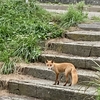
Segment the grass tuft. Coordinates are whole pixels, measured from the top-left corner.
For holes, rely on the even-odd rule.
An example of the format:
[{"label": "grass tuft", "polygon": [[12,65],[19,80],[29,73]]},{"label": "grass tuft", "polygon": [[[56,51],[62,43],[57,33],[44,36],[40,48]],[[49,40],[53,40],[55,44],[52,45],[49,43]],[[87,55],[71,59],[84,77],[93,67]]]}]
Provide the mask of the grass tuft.
[{"label": "grass tuft", "polygon": [[69,11],[65,13],[61,18],[61,23],[60,23],[62,27],[67,28],[69,28],[71,26],[75,26],[79,23],[84,22],[85,18],[87,18],[87,14],[84,14],[83,11],[83,6],[78,6],[81,4],[77,4],[77,7],[74,6],[76,5],[70,5],[68,10]]}]

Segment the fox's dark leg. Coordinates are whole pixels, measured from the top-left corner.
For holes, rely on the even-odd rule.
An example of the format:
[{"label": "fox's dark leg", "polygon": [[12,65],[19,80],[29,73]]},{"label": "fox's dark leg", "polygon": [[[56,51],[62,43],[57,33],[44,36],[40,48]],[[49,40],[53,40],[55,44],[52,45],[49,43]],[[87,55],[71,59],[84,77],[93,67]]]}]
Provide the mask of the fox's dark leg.
[{"label": "fox's dark leg", "polygon": [[72,84],[72,78],[70,73],[70,77],[68,78],[70,78],[70,82],[69,86],[73,85]]},{"label": "fox's dark leg", "polygon": [[69,86],[73,85],[71,84],[70,82]]},{"label": "fox's dark leg", "polygon": [[68,74],[66,77],[66,81],[64,85],[62,86],[66,86],[66,85],[68,82]]},{"label": "fox's dark leg", "polygon": [[57,85],[59,85],[59,79],[57,82]]},{"label": "fox's dark leg", "polygon": [[59,84],[59,80],[58,79],[59,73],[56,74],[56,79],[54,84],[52,85],[56,85],[56,82],[58,86]]}]

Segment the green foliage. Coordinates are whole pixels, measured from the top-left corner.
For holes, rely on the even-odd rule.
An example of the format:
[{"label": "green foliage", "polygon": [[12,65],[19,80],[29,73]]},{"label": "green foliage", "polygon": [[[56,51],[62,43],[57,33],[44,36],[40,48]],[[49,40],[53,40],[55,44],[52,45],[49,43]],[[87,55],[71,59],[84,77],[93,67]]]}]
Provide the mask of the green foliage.
[{"label": "green foliage", "polygon": [[96,65],[98,67],[94,67],[94,70],[95,68],[98,72],[98,74],[95,74],[99,77],[95,79],[94,82],[90,82],[98,87],[97,88],[98,95],[96,99],[96,100],[100,100],[100,65],[96,62],[93,60],[92,60]]},{"label": "green foliage", "polygon": [[97,91],[98,92],[98,96],[97,96],[96,100],[100,100],[100,86]]},{"label": "green foliage", "polygon": [[52,25],[48,23],[52,20],[52,15],[48,12],[40,7],[36,5],[35,0],[29,0],[28,4],[27,2],[26,4],[25,0],[6,0],[4,1],[0,1],[0,61],[3,61],[4,63],[3,67],[2,68],[1,73],[8,74],[13,72],[14,71],[10,69],[12,68],[13,70],[13,63],[8,59],[11,57],[15,57],[15,56],[23,58],[27,62],[32,60],[36,61],[41,52],[41,48],[39,47],[39,43],[40,41],[45,39],[57,37],[62,35],[63,30],[58,27],[58,25]]},{"label": "green foliage", "polygon": [[26,60],[24,61],[31,61],[32,59],[37,60],[39,55],[40,55],[40,47],[36,44],[38,44],[38,41],[36,36],[32,34],[26,36],[24,35],[25,36],[22,35],[18,35],[17,39],[16,37],[17,42],[16,45],[17,48],[15,50],[12,55],[15,56],[20,57],[24,59]]},{"label": "green foliage", "polygon": [[91,19],[95,21],[99,21],[100,23],[100,17],[95,16],[94,15]]},{"label": "green foliage", "polygon": [[80,11],[82,12],[84,8],[85,4],[84,1],[80,1],[80,2],[76,4],[76,8]]},{"label": "green foliage", "polygon": [[[29,2],[27,5],[25,2],[18,0],[20,1],[9,0],[9,2],[7,3],[1,3],[0,8],[1,9],[0,14],[3,17],[0,17],[0,36],[5,39],[11,38],[17,35],[18,34],[30,34],[30,33],[34,34],[38,34],[39,37],[44,38],[44,35],[49,35],[46,33],[57,31],[53,28],[56,26],[50,25],[49,26],[49,21],[50,21],[52,16],[50,16],[52,15],[40,7],[35,4],[34,2]],[[58,29],[59,31],[59,28]]]},{"label": "green foliage", "polygon": [[68,11],[69,12],[67,12],[62,16],[61,21],[61,26],[67,28],[71,27],[69,26],[74,26],[78,24],[79,23],[83,22],[86,17],[87,19],[87,14],[84,14],[82,10],[84,9],[79,6],[77,7],[73,6],[75,5],[70,5]]},{"label": "green foliage", "polygon": [[21,2],[16,1],[12,1],[10,0],[9,3],[4,3],[1,8],[0,15],[2,15],[2,18],[0,18],[0,27],[1,27],[0,31],[1,35],[3,32],[3,36],[2,36],[3,38],[8,37],[6,38],[14,36],[17,34],[28,34],[33,32],[36,33],[37,31],[36,25],[39,24],[46,22],[45,23],[49,20],[49,18],[50,14],[48,13],[47,12],[36,5],[34,4],[36,3],[32,2],[28,4],[25,3],[20,1]]},{"label": "green foliage", "polygon": [[1,74],[8,74],[13,73],[16,69],[16,67],[13,61],[10,61],[9,60],[5,61],[5,62],[1,68],[0,70]]}]

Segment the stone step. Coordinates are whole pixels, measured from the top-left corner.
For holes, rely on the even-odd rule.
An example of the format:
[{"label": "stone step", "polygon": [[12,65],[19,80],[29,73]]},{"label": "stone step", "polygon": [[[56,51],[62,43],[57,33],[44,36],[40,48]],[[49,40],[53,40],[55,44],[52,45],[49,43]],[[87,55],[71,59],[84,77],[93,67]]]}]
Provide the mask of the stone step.
[{"label": "stone step", "polygon": [[92,61],[94,61],[98,63],[100,66],[100,57],[83,57],[77,56],[73,55],[75,56],[71,55],[62,53],[60,53],[53,51],[44,51],[39,58],[39,61],[44,62],[45,62],[46,59],[49,59],[50,61],[50,59],[55,61],[56,62],[68,62],[72,63],[78,68],[86,69],[90,69],[94,70],[94,67],[98,67],[99,66]]},{"label": "stone step", "polygon": [[[52,4],[50,3],[55,4],[61,5],[64,4],[75,4],[79,2],[81,2],[81,0],[76,1],[78,0],[55,0],[57,1],[51,0],[37,0],[42,3],[45,3]],[[84,3],[89,7],[93,6],[94,5],[100,7],[97,5],[100,5],[100,1],[98,0],[94,0],[96,1],[92,0],[90,1],[84,0]]]},{"label": "stone step", "polygon": [[5,75],[4,74],[0,74],[0,100],[42,100],[34,97],[31,97],[23,95],[19,95],[12,93],[9,92],[9,88],[7,87],[9,87],[8,82],[11,80],[23,80],[28,79],[32,80],[35,79],[31,76],[27,75],[20,75],[17,73],[13,74]]},{"label": "stone step", "polygon": [[21,96],[9,93],[7,90],[1,90],[0,93],[0,100],[41,100],[39,99],[25,96]]},{"label": "stone step", "polygon": [[65,33],[65,37],[76,41],[100,41],[100,32],[96,31],[72,31],[74,32],[69,32]]},{"label": "stone step", "polygon": [[24,95],[32,97],[39,98],[43,100],[66,100],[67,97],[67,100],[83,100],[83,99],[87,100],[91,98],[91,100],[94,100],[96,98],[97,94],[97,89],[93,87],[81,86],[82,85],[68,86],[63,86],[63,84],[61,83],[58,85],[51,85],[55,82],[52,81],[40,79],[36,79],[32,80],[27,79],[25,80],[10,80],[8,83],[8,87],[9,85],[8,89],[10,93],[18,94],[20,95]]},{"label": "stone step", "polygon": [[95,23],[85,24],[78,24],[78,27],[82,29],[90,31],[91,30],[96,31],[100,31],[100,23],[98,22],[99,23]]},{"label": "stone step", "polygon": [[[69,6],[68,4],[54,4],[50,3],[52,4],[48,3],[39,3],[37,4],[46,9],[50,9],[61,10],[67,10]],[[84,11],[87,11],[92,12],[90,11],[95,12],[99,12],[100,10],[100,6],[84,6]]]},{"label": "stone step", "polygon": [[69,40],[63,41],[63,39],[60,39],[59,41],[56,39],[48,41],[47,48],[48,50],[52,50],[56,51],[60,53],[64,53],[69,54],[80,56],[87,57],[94,57],[92,56],[96,57],[100,57],[100,42],[98,41],[92,41],[94,42],[90,41],[71,41]]},{"label": "stone step", "polygon": [[[34,77],[43,79],[55,81],[55,73],[47,68],[45,64],[39,63],[35,64],[30,65],[32,66],[26,66],[22,67],[22,71],[23,69],[22,74],[25,75],[30,75]],[[94,82],[96,78],[97,80],[98,78],[98,76],[99,72],[95,71],[88,70],[78,69],[77,70],[79,79],[78,84],[87,85],[92,85],[94,84],[89,84],[90,82]],[[59,79],[61,82],[65,82],[65,77],[64,73],[60,73],[59,78]]]}]

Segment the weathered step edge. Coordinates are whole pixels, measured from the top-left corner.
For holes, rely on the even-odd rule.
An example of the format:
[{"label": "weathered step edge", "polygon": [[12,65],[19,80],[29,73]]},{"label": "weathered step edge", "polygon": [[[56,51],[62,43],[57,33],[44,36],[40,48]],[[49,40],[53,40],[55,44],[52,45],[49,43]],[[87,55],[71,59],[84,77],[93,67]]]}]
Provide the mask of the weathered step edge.
[{"label": "weathered step edge", "polygon": [[100,32],[94,31],[74,31],[72,32],[68,32],[64,34],[66,38],[67,38],[77,41],[100,41]]},{"label": "weathered step edge", "polygon": [[70,55],[65,54],[61,53],[57,53],[53,52],[48,54],[45,52],[43,53],[39,56],[39,61],[41,62],[45,62],[46,59],[50,60],[54,60],[56,62],[66,62],[73,63],[74,64],[76,68],[88,69],[95,70],[94,66],[95,67],[98,67],[93,61],[97,62],[100,66],[100,57],[82,57]]},{"label": "weathered step edge", "polygon": [[96,31],[100,31],[100,23],[94,23],[90,24],[78,24],[78,27],[84,30],[85,30],[92,31],[90,30]]},{"label": "weathered step edge", "polygon": [[[52,71],[47,69],[46,67],[42,66],[32,66],[30,67],[23,67],[22,70],[23,70],[22,73],[24,75],[30,75],[34,77],[43,79],[50,80],[54,81],[55,79],[55,73]],[[91,84],[93,81],[94,83],[97,78],[98,80],[98,74],[100,74],[100,73],[99,73],[96,71],[85,70],[81,70],[77,69],[79,79],[77,80],[79,80],[78,83],[78,84],[87,85],[92,86],[90,85],[95,86],[95,84]],[[65,78],[64,73],[62,73],[59,75],[59,79],[61,82],[65,82]]]},{"label": "weathered step edge", "polygon": [[100,57],[100,45],[97,44],[100,44],[100,42],[89,42],[85,41],[85,42],[80,41],[82,42],[78,41],[74,41],[70,42],[72,41],[68,42],[58,42],[54,41],[56,42],[48,42],[47,48],[48,50],[52,50],[62,53],[75,55],[85,57]]},{"label": "weathered step edge", "polygon": [[[50,9],[61,10],[67,10],[69,6],[70,5],[64,4],[54,4],[42,3],[38,3],[38,5],[40,5],[42,7],[46,9]],[[100,11],[100,7],[98,6],[89,6],[91,7],[87,6],[84,6],[84,9],[82,10],[87,11],[92,12],[90,11],[95,12],[99,12]]]},{"label": "weathered step edge", "polygon": [[83,86],[83,87],[78,86],[72,87],[67,87],[69,86],[63,87],[64,86],[59,86],[49,85],[53,83],[51,81],[43,80],[45,81],[41,80],[37,80],[39,81],[35,80],[19,81],[12,80],[8,82],[9,86],[8,84],[9,88],[9,90],[12,94],[13,93],[21,95],[24,95],[32,97],[40,98],[44,100],[66,100],[67,97],[67,100],[83,100],[83,98],[87,99],[91,98],[91,100],[92,100],[93,97],[93,100],[96,98],[97,94],[96,89],[94,88],[89,87],[89,88]]},{"label": "weathered step edge", "polygon": [[18,95],[10,93],[6,90],[0,90],[0,100],[41,100],[39,99],[30,97],[22,95]]}]

